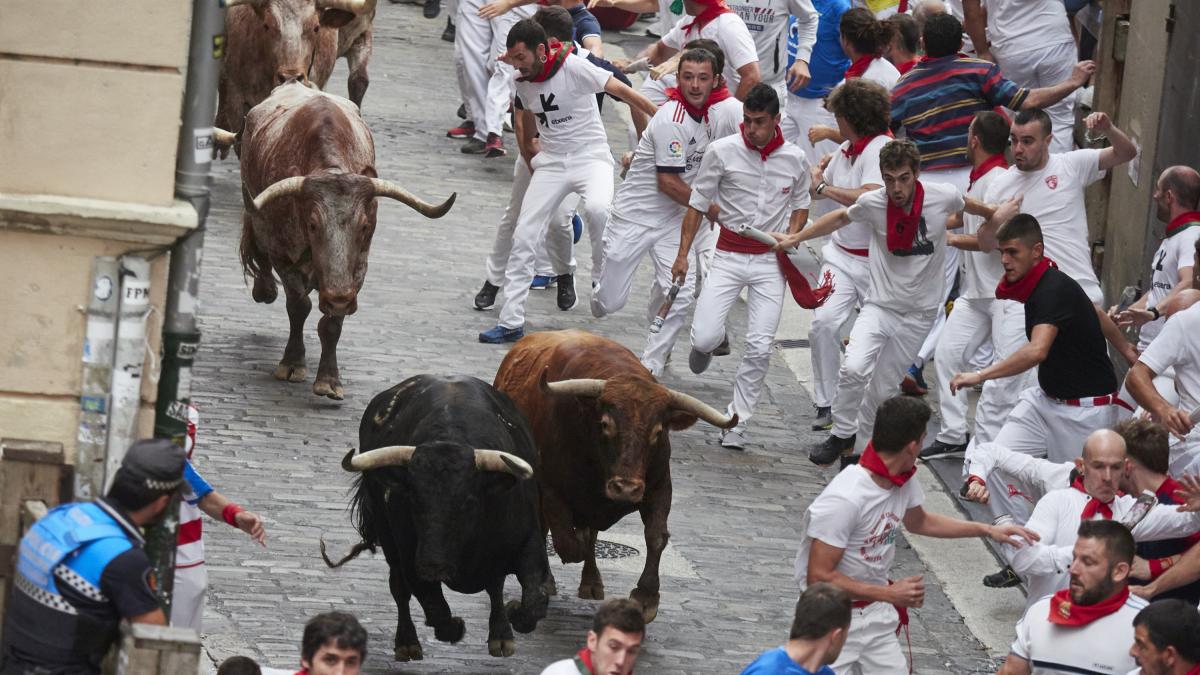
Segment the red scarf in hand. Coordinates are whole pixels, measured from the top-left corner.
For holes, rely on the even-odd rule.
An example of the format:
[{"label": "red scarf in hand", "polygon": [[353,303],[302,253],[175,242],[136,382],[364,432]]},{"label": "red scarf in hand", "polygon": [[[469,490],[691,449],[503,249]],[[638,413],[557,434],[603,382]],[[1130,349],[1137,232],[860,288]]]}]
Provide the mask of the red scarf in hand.
[{"label": "red scarf in hand", "polygon": [[[774,251],[779,266],[795,302],[804,309],[814,309],[823,305],[834,290],[834,286],[831,271],[825,270],[819,286],[813,288],[805,275],[794,264],[784,250]],[[746,237],[722,226],[716,246],[718,250],[758,255],[771,252],[770,246],[762,242]]]},{"label": "red scarf in hand", "polygon": [[889,138],[894,138],[892,131],[888,130],[881,134],[860,137],[857,141],[850,142],[848,146],[841,151],[846,158],[852,159],[860,155],[871,141],[878,136],[883,135]]},{"label": "red scarf in hand", "polygon": [[897,487],[902,487],[909,481],[918,469],[915,465],[907,471],[899,475],[892,475],[873,447],[873,442],[869,441],[860,458],[858,464],[869,471],[887,480]]},{"label": "red scarf in hand", "polygon": [[1080,627],[1085,626],[1096,620],[1116,612],[1123,606],[1129,595],[1129,589],[1127,585],[1112,596],[1094,605],[1078,605],[1072,602],[1068,589],[1060,590],[1051,597],[1048,620],[1052,623],[1059,625],[1073,627]]},{"label": "red scarf in hand", "polygon": [[707,120],[708,114],[708,106],[711,105],[711,95],[702,108],[698,108],[692,105],[678,87],[674,87],[664,90],[669,100],[674,100],[680,103],[688,113],[695,119],[702,119]]},{"label": "red scarf in hand", "polygon": [[558,72],[565,62],[567,57],[574,49],[574,45],[570,43],[560,43],[556,45],[548,48],[547,57],[541,72],[526,78],[522,77],[517,79],[521,81],[536,82],[542,82],[548,79]]},{"label": "red scarf in hand", "polygon": [[862,77],[870,65],[876,57],[875,55],[868,55],[857,58],[844,73],[844,79],[848,80],[856,78]]},{"label": "red scarf in hand", "polygon": [[697,15],[694,20],[683,28],[685,37],[694,29],[698,32],[703,29],[705,25],[723,14],[732,12],[724,0],[696,0],[697,3],[707,5],[701,14]]},{"label": "red scarf in hand", "polygon": [[773,137],[764,147],[760,148],[752,143],[746,134],[743,123],[739,125],[744,143],[750,149],[760,154],[762,161],[766,161],[772,152],[782,146],[784,139],[780,126],[776,125]]},{"label": "red scarf in hand", "polygon": [[977,167],[971,169],[969,176],[969,182],[968,191],[972,188],[977,180],[985,175],[994,168],[998,167],[1007,169],[1009,165],[1003,153],[999,153],[991,156]]},{"label": "red scarf in hand", "polygon": [[[1106,519],[1110,520],[1114,517],[1111,507],[1111,503],[1104,503],[1088,494],[1088,500],[1081,515],[1081,521],[1090,520],[1098,513]],[[1082,476],[1078,476],[1071,484],[1071,487],[1087,495],[1083,482]]]},{"label": "red scarf in hand", "polygon": [[1046,271],[1052,267],[1057,268],[1056,264],[1049,258],[1044,257],[1033,266],[1025,276],[1012,284],[1002,277],[996,291],[996,298],[1003,300],[1015,300],[1022,303],[1026,302]]},{"label": "red scarf in hand", "polygon": [[1181,214],[1171,220],[1166,229],[1166,237],[1168,238],[1194,225],[1200,225],[1200,211],[1189,211]]},{"label": "red scarf in hand", "polygon": [[887,227],[886,240],[887,249],[891,252],[906,251],[911,249],[918,233],[923,204],[924,190],[919,179],[916,183],[910,212],[906,213],[899,207],[895,206],[889,197],[886,206],[886,223]]}]

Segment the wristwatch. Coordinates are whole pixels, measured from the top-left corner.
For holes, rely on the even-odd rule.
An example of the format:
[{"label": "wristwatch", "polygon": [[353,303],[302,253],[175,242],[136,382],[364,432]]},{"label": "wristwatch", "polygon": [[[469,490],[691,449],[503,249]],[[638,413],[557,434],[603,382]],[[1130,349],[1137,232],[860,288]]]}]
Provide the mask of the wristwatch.
[{"label": "wristwatch", "polygon": [[1147,307],[1146,311],[1150,312],[1154,318],[1151,320],[1158,320],[1161,316],[1159,310],[1155,307]]},{"label": "wristwatch", "polygon": [[822,195],[824,191],[827,186],[827,181],[823,181],[815,188],[814,192],[818,195]]}]

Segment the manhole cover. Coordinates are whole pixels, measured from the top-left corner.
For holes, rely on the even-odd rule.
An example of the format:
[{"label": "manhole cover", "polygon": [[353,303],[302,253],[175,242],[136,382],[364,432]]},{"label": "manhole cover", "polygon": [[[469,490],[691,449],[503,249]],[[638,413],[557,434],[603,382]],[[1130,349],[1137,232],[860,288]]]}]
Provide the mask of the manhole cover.
[{"label": "manhole cover", "polygon": [[801,338],[802,339],[784,339],[776,340],[775,344],[780,348],[783,349],[810,348],[809,340]]},{"label": "manhole cover", "polygon": [[[633,557],[640,555],[640,551],[634,547],[610,541],[598,539],[596,543],[596,559],[617,559]],[[552,556],[557,555],[549,538],[546,543],[546,548],[548,556]]]}]

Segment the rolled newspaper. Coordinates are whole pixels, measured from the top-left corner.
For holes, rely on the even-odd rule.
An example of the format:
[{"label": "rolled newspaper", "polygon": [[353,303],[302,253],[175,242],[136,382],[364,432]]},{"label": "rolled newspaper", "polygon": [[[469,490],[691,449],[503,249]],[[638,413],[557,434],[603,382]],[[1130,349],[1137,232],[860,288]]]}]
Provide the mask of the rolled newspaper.
[{"label": "rolled newspaper", "polygon": [[[807,243],[803,243],[795,248],[784,251],[792,263],[805,277],[813,289],[821,285],[821,260]],[[742,226],[736,232],[742,236],[772,246],[776,245],[777,240],[769,234],[751,226]]]},{"label": "rolled newspaper", "polygon": [[664,301],[658,312],[652,321],[650,328],[650,333],[659,333],[664,325],[665,319],[669,312],[683,284],[683,280],[677,279],[673,281]]}]

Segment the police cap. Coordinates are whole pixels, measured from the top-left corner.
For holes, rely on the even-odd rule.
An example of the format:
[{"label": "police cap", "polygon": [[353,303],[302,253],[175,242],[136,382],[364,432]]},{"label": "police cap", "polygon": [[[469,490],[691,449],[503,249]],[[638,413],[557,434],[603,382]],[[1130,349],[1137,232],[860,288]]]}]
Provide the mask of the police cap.
[{"label": "police cap", "polygon": [[185,451],[169,439],[141,439],[132,444],[122,460],[121,470],[150,490],[168,492],[177,488],[182,484],[185,461]]}]

